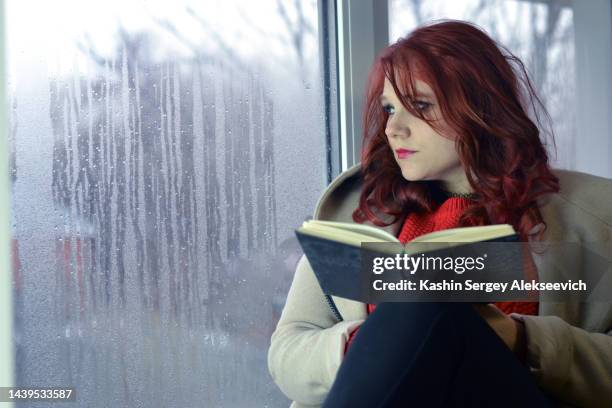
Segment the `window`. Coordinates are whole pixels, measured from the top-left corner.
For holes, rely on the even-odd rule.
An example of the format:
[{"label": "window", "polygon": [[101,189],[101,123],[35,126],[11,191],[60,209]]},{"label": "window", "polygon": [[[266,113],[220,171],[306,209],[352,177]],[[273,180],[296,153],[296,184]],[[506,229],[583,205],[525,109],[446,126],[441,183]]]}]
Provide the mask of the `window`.
[{"label": "window", "polygon": [[271,381],[265,365],[269,339],[281,311],[300,252],[292,230],[313,212],[314,204],[330,178],[360,159],[360,112],[367,71],[377,50],[426,20],[447,17],[476,22],[525,61],[551,115],[558,149],[552,165],[611,177],[611,17],[609,0],[576,1],[450,0],[305,0],[107,1],[103,2],[6,0],[6,40],[10,104],[9,155],[11,224],[16,384],[75,386],[80,406],[286,406],[289,402]]},{"label": "window", "polygon": [[16,384],[75,386],[80,406],[281,406],[289,403],[269,378],[265,359],[269,340],[284,301],[299,253],[292,230],[309,215],[326,182],[326,150],[318,51],[316,1],[215,1],[149,2],[143,1],[77,2],[65,0],[50,3],[7,0],[7,44],[10,66],[10,160],[13,223],[12,238],[15,310]]}]

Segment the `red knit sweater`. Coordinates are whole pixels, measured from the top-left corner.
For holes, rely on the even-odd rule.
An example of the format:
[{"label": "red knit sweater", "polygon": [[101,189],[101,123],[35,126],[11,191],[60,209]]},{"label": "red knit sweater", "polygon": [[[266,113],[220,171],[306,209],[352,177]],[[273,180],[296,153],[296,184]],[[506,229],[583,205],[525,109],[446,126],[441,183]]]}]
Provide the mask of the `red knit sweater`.
[{"label": "red knit sweater", "polygon": [[[473,202],[467,198],[455,197],[448,197],[434,212],[421,214],[410,214],[405,220],[398,237],[400,242],[406,243],[414,239],[419,236],[432,232],[457,227],[459,219],[463,213]],[[494,304],[501,310],[507,314],[516,313],[531,315],[537,315],[538,309],[538,302],[498,302]],[[367,307],[368,314],[372,313],[377,306],[373,304],[368,304]],[[533,269],[533,262],[530,258],[525,260],[527,268]],[[351,334],[347,343],[348,347],[357,331],[356,329]]]}]

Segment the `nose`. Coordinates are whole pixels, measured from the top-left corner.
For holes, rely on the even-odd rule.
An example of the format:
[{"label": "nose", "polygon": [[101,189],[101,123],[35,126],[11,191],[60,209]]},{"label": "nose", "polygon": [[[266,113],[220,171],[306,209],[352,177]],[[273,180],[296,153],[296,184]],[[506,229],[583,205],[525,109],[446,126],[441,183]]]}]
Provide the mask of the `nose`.
[{"label": "nose", "polygon": [[412,115],[408,112],[403,109],[398,109],[394,114],[389,116],[385,129],[385,133],[389,138],[394,137],[409,137],[411,134],[411,119]]}]

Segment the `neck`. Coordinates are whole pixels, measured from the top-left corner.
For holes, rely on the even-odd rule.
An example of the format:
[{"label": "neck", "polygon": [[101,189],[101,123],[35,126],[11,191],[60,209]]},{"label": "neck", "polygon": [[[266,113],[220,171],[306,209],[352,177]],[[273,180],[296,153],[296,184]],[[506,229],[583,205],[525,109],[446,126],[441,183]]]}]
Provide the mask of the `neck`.
[{"label": "neck", "polygon": [[440,190],[448,197],[459,197],[470,198],[475,194],[464,175],[463,180],[458,180],[454,182],[445,181],[441,181],[439,185]]},{"label": "neck", "polygon": [[448,197],[457,197],[469,199],[475,199],[479,196],[476,193],[472,192],[454,192],[442,190],[443,194]]},{"label": "neck", "polygon": [[461,172],[461,174],[451,178],[441,179],[439,185],[440,189],[452,196],[453,195],[460,194],[458,195],[472,194],[473,192],[472,188],[465,174]]}]

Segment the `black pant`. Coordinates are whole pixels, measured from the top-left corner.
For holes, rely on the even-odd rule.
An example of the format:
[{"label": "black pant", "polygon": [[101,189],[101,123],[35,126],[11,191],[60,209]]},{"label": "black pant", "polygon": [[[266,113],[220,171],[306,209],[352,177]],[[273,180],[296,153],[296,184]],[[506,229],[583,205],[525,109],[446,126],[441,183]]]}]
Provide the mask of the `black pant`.
[{"label": "black pant", "polygon": [[351,344],[324,405],[325,408],[358,407],[376,408],[381,407],[553,407],[551,401],[537,386],[533,377],[498,336],[468,303],[384,303],[379,305],[363,324]]}]

